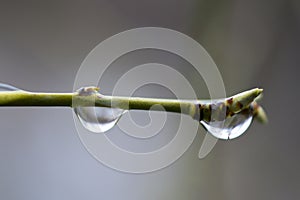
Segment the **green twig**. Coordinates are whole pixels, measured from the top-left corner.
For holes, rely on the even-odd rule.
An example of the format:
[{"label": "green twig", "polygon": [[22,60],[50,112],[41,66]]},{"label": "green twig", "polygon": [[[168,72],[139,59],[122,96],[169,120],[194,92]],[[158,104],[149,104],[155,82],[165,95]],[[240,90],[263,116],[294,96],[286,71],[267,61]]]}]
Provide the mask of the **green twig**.
[{"label": "green twig", "polygon": [[71,93],[44,93],[30,92],[22,90],[12,91],[0,91],[0,106],[39,106],[44,107],[48,106],[67,107],[87,106],[110,107],[125,109],[149,110],[150,108],[153,110],[160,109],[151,106],[158,105],[156,104],[163,106],[166,111],[171,112],[181,113],[189,115],[195,119],[209,121],[211,114],[213,105],[218,105],[219,110],[220,109],[226,108],[226,117],[231,116],[246,109],[251,109],[251,112],[262,122],[266,122],[267,118],[262,108],[254,100],[262,93],[262,89],[257,88],[243,92],[228,98],[221,100],[214,100],[211,102],[204,103],[204,101],[198,100],[183,100],[151,98],[126,97],[108,96],[102,95],[98,93],[99,88],[93,87],[80,88],[77,92]]}]

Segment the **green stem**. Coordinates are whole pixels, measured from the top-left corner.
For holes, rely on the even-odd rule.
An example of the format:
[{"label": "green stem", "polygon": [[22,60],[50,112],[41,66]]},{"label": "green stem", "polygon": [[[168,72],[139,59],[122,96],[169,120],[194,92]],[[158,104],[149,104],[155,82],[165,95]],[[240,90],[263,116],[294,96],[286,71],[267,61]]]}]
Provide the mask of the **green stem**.
[{"label": "green stem", "polygon": [[28,106],[39,106],[43,107],[50,106],[65,107],[72,106],[72,99],[74,95],[74,93],[40,93],[28,92],[20,90],[18,91],[0,92],[0,106],[11,106],[15,107],[17,106],[21,107]]},{"label": "green stem", "polygon": [[[212,105],[209,103],[201,103],[201,100],[197,101],[193,100],[162,99],[154,98],[125,97],[109,96],[105,96],[97,93],[98,89],[94,87],[85,87],[73,93],[46,93],[28,92],[23,90],[13,91],[4,91],[0,92],[0,106],[38,106],[45,107],[49,106],[64,107],[89,106],[110,107],[125,109],[148,110],[151,108],[153,110],[162,110],[157,107],[151,107],[157,104],[163,106],[166,111],[186,114],[196,119],[209,121]],[[255,88],[220,101],[221,106],[226,106],[227,112],[228,115],[232,115],[241,111],[249,108],[249,106],[262,91],[261,89]],[[262,110],[260,106],[257,110]]]}]

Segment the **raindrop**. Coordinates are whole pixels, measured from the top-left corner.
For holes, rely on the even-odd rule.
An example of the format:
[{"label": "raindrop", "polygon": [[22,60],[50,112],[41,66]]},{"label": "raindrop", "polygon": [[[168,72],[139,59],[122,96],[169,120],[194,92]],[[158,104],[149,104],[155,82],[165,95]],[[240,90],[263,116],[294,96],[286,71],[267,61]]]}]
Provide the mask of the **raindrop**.
[{"label": "raindrop", "polygon": [[14,86],[3,83],[0,83],[0,92],[7,91],[16,91],[21,90],[21,89],[14,87]]},{"label": "raindrop", "polygon": [[[85,106],[83,107],[76,107],[75,106],[74,111],[79,119],[79,120],[86,129],[92,132],[97,133],[102,133],[107,131],[114,127],[118,121],[121,117],[127,110],[125,110],[117,108],[97,107],[91,106]],[[86,88],[82,88],[77,91],[79,95],[83,96],[92,95],[97,95],[95,96],[101,98],[101,95],[96,88],[92,87],[84,87]]]},{"label": "raindrop", "polygon": [[229,139],[233,139],[238,137],[244,133],[249,127],[252,121],[253,117],[253,115],[251,109],[247,109],[243,111],[232,116],[227,116],[224,120],[218,121],[220,120],[212,120],[209,122],[203,121],[199,122],[204,126],[207,131],[217,138],[226,140]]},{"label": "raindrop", "polygon": [[121,109],[115,108],[95,107],[75,107],[74,110],[77,116],[84,127],[90,131],[96,133],[102,133],[107,131],[114,127],[115,125],[121,117],[126,111]]}]

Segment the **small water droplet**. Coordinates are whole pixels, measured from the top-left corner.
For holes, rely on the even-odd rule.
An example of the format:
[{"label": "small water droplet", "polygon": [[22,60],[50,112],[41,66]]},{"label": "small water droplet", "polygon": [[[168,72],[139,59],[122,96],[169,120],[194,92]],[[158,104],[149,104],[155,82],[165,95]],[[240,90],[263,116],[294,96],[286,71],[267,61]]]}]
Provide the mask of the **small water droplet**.
[{"label": "small water droplet", "polygon": [[21,90],[21,89],[14,87],[14,86],[3,83],[0,83],[0,92],[3,91],[16,91]]},{"label": "small water droplet", "polygon": [[[127,110],[125,110],[117,108],[97,107],[91,106],[86,106],[84,107],[76,107],[75,106],[74,111],[82,124],[86,129],[92,132],[97,133],[102,133],[107,131],[114,127],[115,125],[121,117]],[[80,96],[97,95],[95,96],[101,98],[101,94],[99,93],[98,92],[98,88],[92,87],[85,87],[78,90],[77,91]]]},{"label": "small water droplet", "polygon": [[85,128],[92,132],[97,133],[102,133],[107,131],[114,127],[114,126],[125,112],[124,110],[116,108],[95,107],[75,107],[74,110],[80,121]]},{"label": "small water droplet", "polygon": [[225,139],[225,140],[229,139],[233,139],[238,137],[244,133],[248,128],[252,122],[253,116],[250,110],[246,110],[241,112],[230,117],[226,117],[225,120],[221,121],[213,121],[209,122],[201,121],[201,123],[207,130],[210,133],[214,136],[220,139]]}]

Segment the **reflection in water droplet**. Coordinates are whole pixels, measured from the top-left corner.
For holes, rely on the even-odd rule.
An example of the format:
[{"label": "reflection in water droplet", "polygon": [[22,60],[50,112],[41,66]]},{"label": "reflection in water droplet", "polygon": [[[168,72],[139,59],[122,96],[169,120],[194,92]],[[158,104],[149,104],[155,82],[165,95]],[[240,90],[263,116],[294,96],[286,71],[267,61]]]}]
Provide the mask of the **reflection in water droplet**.
[{"label": "reflection in water droplet", "polygon": [[209,122],[201,121],[201,123],[207,130],[209,132],[214,136],[220,139],[233,139],[240,136],[241,135],[247,130],[250,125],[252,121],[253,117],[252,113],[249,111],[243,111],[243,112],[236,114],[231,117],[227,117],[225,120],[221,121],[213,121]]},{"label": "reflection in water droplet", "polygon": [[85,128],[92,132],[97,133],[102,133],[107,131],[114,127],[114,126],[118,121],[122,115],[125,111],[121,109],[115,108],[95,107],[75,107],[74,110],[80,121]]}]

